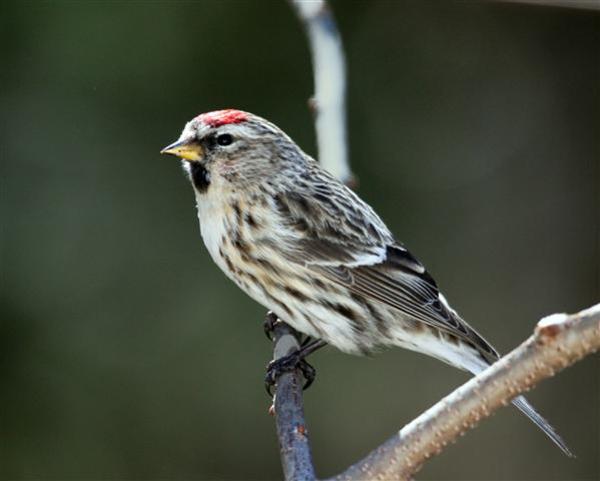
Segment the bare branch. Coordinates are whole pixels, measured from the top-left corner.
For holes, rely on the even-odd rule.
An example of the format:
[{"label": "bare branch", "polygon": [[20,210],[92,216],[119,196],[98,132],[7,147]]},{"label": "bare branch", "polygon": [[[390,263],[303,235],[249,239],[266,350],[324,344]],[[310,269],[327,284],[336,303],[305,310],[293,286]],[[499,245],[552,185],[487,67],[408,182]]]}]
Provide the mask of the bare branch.
[{"label": "bare branch", "polygon": [[345,62],[342,44],[335,20],[325,0],[304,1],[300,0],[289,0],[305,27],[309,40],[313,64],[315,93],[310,102],[315,118],[319,161],[326,170],[345,183],[351,183],[353,178],[348,161],[345,94],[346,87]]},{"label": "bare branch", "polygon": [[[285,372],[278,377],[276,387],[276,394],[273,401],[273,409],[275,414],[277,433],[280,446],[280,453],[285,479],[297,481],[314,481],[315,477],[306,425],[304,419],[302,391],[303,387],[303,376],[297,368],[296,370],[289,372]],[[280,321],[274,325],[273,334],[274,346],[274,359],[277,360],[298,350],[300,346],[298,342],[298,334],[288,325]]]},{"label": "bare branch", "polygon": [[600,303],[575,315],[557,314],[542,319],[537,325],[533,335],[509,354],[447,396],[402,429],[362,460],[330,481],[373,479],[411,479],[427,459],[439,453],[462,434],[509,402],[519,394],[530,389],[541,381],[564,369],[584,357],[600,349]]}]

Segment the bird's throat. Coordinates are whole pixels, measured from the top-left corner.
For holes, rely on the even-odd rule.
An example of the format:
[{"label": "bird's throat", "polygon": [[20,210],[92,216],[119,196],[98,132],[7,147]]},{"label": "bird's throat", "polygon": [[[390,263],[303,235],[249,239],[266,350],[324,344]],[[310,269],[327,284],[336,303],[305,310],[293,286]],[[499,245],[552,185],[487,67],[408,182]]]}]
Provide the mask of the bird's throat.
[{"label": "bird's throat", "polygon": [[193,184],[196,190],[200,193],[206,192],[210,184],[210,174],[201,162],[190,162],[190,176]]}]

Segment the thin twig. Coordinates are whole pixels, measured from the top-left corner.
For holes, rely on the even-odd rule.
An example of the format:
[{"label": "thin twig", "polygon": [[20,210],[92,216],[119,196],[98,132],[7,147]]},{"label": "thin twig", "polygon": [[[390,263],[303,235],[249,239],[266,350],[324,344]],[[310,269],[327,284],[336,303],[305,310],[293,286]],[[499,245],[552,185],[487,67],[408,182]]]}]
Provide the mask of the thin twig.
[{"label": "thin twig", "polygon": [[310,106],[315,116],[315,120],[319,162],[328,171],[343,182],[353,184],[353,179],[348,160],[345,93],[346,89],[345,61],[341,38],[333,14],[325,0],[289,0],[305,28],[309,41],[313,65],[315,94],[310,101]]},{"label": "thin twig", "polygon": [[439,453],[462,434],[477,425],[479,421],[488,417],[519,394],[530,389],[544,379],[548,378],[584,357],[600,349],[600,303],[575,315],[557,314],[542,319],[538,324],[533,335],[509,354],[450,394],[414,420],[363,459],[330,481],[377,479],[411,479],[427,459]]},{"label": "thin twig", "polygon": [[[285,479],[297,481],[315,481],[315,475],[304,417],[302,392],[303,388],[303,377],[300,371],[296,370],[282,373],[277,379],[276,392],[273,402],[280,453]],[[274,346],[274,360],[279,359],[296,351],[300,348],[298,340],[298,334],[288,325],[280,321],[274,325],[273,334]]]}]

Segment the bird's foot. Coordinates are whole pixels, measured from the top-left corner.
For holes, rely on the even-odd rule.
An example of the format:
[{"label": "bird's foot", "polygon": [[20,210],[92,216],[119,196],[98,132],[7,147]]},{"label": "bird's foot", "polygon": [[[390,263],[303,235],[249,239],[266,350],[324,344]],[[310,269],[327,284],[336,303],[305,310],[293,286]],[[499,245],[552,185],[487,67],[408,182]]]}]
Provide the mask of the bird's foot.
[{"label": "bird's foot", "polygon": [[265,380],[265,386],[267,393],[271,396],[273,395],[272,390],[279,376],[284,373],[294,371],[296,368],[300,370],[306,381],[302,389],[307,389],[313,382],[316,376],[316,369],[303,358],[305,354],[302,349],[300,349],[288,355],[276,360],[271,361],[268,365]]},{"label": "bird's foot", "polygon": [[264,333],[269,340],[273,341],[273,333],[276,325],[281,322],[278,318],[276,314],[271,311],[268,311],[263,324]]}]

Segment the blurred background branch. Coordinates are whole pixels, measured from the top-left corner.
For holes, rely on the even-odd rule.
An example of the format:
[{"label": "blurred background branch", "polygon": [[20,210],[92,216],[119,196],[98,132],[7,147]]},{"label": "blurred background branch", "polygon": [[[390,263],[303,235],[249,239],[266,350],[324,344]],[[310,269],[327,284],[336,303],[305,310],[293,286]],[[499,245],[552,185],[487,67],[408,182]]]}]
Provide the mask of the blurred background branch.
[{"label": "blurred background branch", "polygon": [[325,0],[289,0],[304,26],[309,42],[313,65],[314,85],[314,95],[309,101],[309,105],[315,117],[316,133],[318,148],[318,160],[326,170],[345,183],[354,183],[348,159],[346,104],[346,75],[345,58],[340,35],[330,7]]}]

